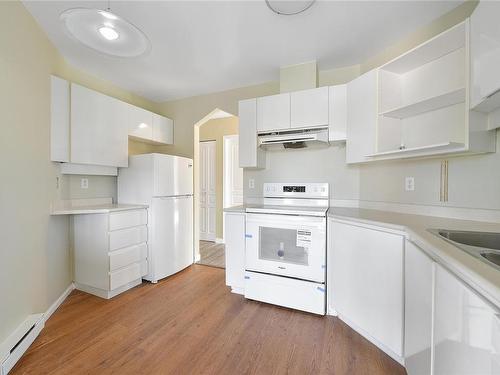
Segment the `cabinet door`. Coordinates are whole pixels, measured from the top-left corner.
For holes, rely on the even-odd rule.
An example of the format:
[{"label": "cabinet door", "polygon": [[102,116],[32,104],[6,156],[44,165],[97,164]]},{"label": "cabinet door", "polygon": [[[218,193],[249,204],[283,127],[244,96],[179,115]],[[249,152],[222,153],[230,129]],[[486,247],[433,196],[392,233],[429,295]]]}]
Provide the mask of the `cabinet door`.
[{"label": "cabinet door", "polygon": [[257,99],[247,99],[239,102],[239,109],[238,113],[239,119],[239,166],[242,168],[265,168],[265,151],[259,148],[257,142]]},{"label": "cabinet door", "polygon": [[[500,48],[500,30],[498,18],[500,13],[500,3],[493,1],[481,1],[477,6],[471,16],[470,26],[471,44],[471,108],[482,102],[487,97],[500,89]],[[500,101],[496,100],[499,106]]]},{"label": "cabinet door", "polygon": [[436,264],[435,295],[434,337],[434,357],[433,374],[483,374],[500,374],[500,326],[499,311],[494,308],[475,292],[442,267]]},{"label": "cabinet door", "polygon": [[147,140],[153,140],[153,113],[150,112],[142,108],[130,105],[129,110],[129,135],[134,137],[141,138]]},{"label": "cabinet door", "polygon": [[51,75],[51,118],[50,141],[51,161],[64,162],[70,162],[70,85],[68,81]]},{"label": "cabinet door", "polygon": [[226,269],[226,284],[239,292],[243,293],[244,284],[245,262],[245,214],[241,213],[234,214],[232,213],[225,213],[225,247]]},{"label": "cabinet door", "polygon": [[291,128],[302,128],[324,126],[328,126],[329,110],[329,94],[328,87],[321,87],[312,89],[293,92],[290,94],[291,106]]},{"label": "cabinet door", "polygon": [[173,121],[166,117],[157,114],[153,114],[153,136],[152,138],[154,142],[165,144],[173,144]]},{"label": "cabinet door", "polygon": [[377,107],[377,75],[375,69],[355,79],[347,84],[347,127],[346,160],[347,163],[357,163],[369,160],[365,155],[375,153],[376,135]]},{"label": "cabinet door", "polygon": [[329,86],[329,141],[333,142],[338,141],[346,141],[347,113],[347,85],[343,85]]},{"label": "cabinet door", "polygon": [[332,293],[331,300],[334,308],[341,318],[368,338],[382,344],[384,349],[388,349],[398,356],[402,356],[403,334],[403,237],[399,235],[340,222],[333,221],[331,227],[332,248],[329,257]]},{"label": "cabinet door", "polygon": [[78,85],[72,83],[71,88],[71,163],[124,167],[128,166],[127,104],[118,100]]},{"label": "cabinet door", "polygon": [[290,128],[290,94],[288,93],[258,98],[257,99],[257,132],[263,132],[275,130],[285,130]]},{"label": "cabinet door", "polygon": [[405,358],[405,365],[408,375],[431,374],[432,323],[433,283],[434,263],[423,251],[407,240],[405,246]]}]

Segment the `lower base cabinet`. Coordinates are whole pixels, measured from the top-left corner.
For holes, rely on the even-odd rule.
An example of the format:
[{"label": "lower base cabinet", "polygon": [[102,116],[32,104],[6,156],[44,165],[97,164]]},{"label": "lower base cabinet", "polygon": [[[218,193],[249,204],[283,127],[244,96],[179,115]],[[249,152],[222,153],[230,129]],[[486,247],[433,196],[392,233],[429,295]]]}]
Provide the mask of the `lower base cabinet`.
[{"label": "lower base cabinet", "polygon": [[404,236],[387,231],[343,222],[329,219],[329,230],[328,235],[330,239],[328,257],[328,264],[330,303],[341,319],[372,342],[379,346],[394,358],[401,361],[403,356],[404,298],[403,281],[403,258]]},{"label": "lower base cabinet", "polygon": [[433,300],[433,285],[434,269],[435,263],[421,250],[412,243],[406,240],[405,247],[405,361],[405,365],[408,375],[418,375],[431,374],[432,328]]},{"label": "lower base cabinet", "polygon": [[245,278],[245,222],[246,218],[245,213],[225,213],[225,248],[226,270],[226,285],[230,286],[234,293],[244,294]]},{"label": "lower base cabinet", "polygon": [[141,209],[104,213],[75,215],[73,219],[74,247],[74,257],[75,285],[77,289],[108,299],[113,297],[141,283],[143,277],[148,273],[147,218],[147,209]]},{"label": "lower base cabinet", "polygon": [[457,375],[464,374],[476,374],[487,375],[500,374],[500,311],[440,265],[436,265],[435,282],[434,333],[434,353],[433,374],[452,374]]}]

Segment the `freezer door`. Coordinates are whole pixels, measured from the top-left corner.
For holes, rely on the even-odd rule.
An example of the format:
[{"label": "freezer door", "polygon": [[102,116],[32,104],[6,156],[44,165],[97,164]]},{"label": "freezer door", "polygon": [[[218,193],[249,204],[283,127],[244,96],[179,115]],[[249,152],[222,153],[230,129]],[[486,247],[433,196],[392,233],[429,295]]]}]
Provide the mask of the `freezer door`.
[{"label": "freezer door", "polygon": [[152,240],[150,244],[152,261],[151,269],[152,273],[151,277],[152,281],[156,281],[180,271],[193,263],[193,196],[179,197],[153,198],[152,211]]},{"label": "freezer door", "polygon": [[157,197],[167,196],[188,195],[193,194],[193,161],[187,158],[168,155],[155,154],[154,161],[154,196]]}]

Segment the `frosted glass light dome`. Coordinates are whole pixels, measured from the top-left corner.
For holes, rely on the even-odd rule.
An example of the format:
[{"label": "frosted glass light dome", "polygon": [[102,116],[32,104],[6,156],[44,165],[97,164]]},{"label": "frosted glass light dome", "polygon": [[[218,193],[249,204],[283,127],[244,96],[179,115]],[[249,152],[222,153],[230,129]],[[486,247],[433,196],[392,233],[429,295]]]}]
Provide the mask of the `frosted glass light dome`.
[{"label": "frosted glass light dome", "polygon": [[73,8],[65,11],[60,15],[60,19],[69,35],[77,41],[94,50],[109,55],[119,57],[135,57],[143,55],[149,52],[151,45],[149,40],[144,33],[131,23],[115,14],[105,10],[84,8]]}]

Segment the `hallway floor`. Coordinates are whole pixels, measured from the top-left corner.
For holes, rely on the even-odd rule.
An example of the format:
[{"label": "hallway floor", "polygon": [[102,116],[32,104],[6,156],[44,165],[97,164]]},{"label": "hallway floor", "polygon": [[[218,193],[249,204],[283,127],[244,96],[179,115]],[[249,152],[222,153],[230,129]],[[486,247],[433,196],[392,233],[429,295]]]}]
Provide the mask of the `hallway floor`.
[{"label": "hallway floor", "polygon": [[225,244],[218,244],[214,242],[208,241],[200,241],[199,245],[200,251],[200,261],[197,262],[197,264],[205,265],[214,267],[225,268]]}]

